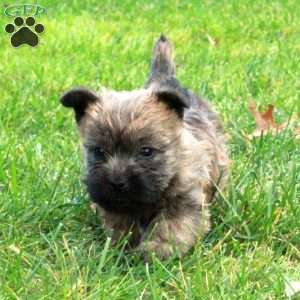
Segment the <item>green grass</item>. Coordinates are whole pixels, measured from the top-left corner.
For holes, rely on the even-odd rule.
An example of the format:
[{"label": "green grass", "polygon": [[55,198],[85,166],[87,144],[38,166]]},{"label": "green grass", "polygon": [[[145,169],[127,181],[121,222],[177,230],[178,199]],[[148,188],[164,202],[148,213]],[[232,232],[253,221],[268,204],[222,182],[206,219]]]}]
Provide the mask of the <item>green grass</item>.
[{"label": "green grass", "polygon": [[[300,185],[300,161],[299,142],[288,132],[272,137],[249,141],[244,137],[254,129],[254,122],[247,108],[248,101],[253,98],[262,109],[270,102],[276,106],[278,120],[285,120],[294,112],[300,114],[300,29],[300,6],[297,0],[269,1],[265,0],[191,1],[140,1],[126,0],[118,1],[80,0],[60,1],[42,0],[38,3],[48,8],[48,15],[38,19],[46,28],[39,46],[35,49],[25,46],[15,50],[10,46],[8,36],[3,30],[0,35],[0,268],[0,299],[265,299],[284,299],[284,278],[300,280]],[[212,207],[213,229],[203,242],[199,243],[183,260],[157,261],[147,266],[123,253],[122,246],[112,247],[104,235],[96,217],[89,208],[88,198],[80,180],[82,164],[78,137],[72,113],[60,106],[59,99],[62,92],[73,86],[85,85],[96,89],[103,85],[118,90],[142,87],[147,74],[152,44],[162,31],[170,38],[175,45],[179,79],[187,86],[209,99],[221,116],[228,134],[232,163],[232,176],[227,190]],[[4,16],[0,20],[1,29],[12,19]],[[210,42],[210,38],[217,40],[217,47]]]}]

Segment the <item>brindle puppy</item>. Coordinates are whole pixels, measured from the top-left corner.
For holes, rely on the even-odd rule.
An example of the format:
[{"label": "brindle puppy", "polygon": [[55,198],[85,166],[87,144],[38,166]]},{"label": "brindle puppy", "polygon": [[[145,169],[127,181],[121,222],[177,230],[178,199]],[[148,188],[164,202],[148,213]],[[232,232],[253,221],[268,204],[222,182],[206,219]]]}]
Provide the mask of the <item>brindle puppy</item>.
[{"label": "brindle puppy", "polygon": [[183,88],[175,78],[175,67],[172,60],[171,45],[165,37],[161,36],[154,47],[150,76],[144,88],[139,90],[118,92],[104,89],[98,93],[82,88],[70,90],[60,100],[65,107],[73,107],[84,150],[86,165],[86,183],[88,192],[97,209],[106,228],[111,229],[114,241],[131,232],[129,243],[144,254],[147,259],[152,251],[161,259],[166,258],[174,253],[185,254],[210,228],[209,212],[208,207],[215,195],[216,185],[223,184],[227,174],[229,162],[221,126],[217,117],[207,103],[203,101],[190,91]]}]

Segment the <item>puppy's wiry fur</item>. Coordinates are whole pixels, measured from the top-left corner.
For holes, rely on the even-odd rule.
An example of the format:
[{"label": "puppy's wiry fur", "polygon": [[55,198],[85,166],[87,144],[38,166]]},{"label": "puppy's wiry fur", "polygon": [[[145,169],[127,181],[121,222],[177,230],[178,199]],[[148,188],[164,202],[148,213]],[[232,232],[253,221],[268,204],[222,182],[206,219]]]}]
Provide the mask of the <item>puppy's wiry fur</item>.
[{"label": "puppy's wiry fur", "polygon": [[175,66],[172,60],[171,45],[165,37],[161,36],[154,48],[150,75],[144,88],[128,92],[117,92],[104,89],[97,94],[86,89],[74,89],[65,94],[61,100],[64,105],[73,108],[81,137],[85,155],[87,189],[92,200],[97,207],[104,225],[112,232],[113,239],[117,240],[131,231],[129,243],[144,254],[147,259],[152,251],[160,258],[166,258],[175,253],[184,254],[210,229],[210,224],[208,207],[215,196],[216,185],[221,186],[226,178],[228,167],[228,159],[222,129],[217,117],[208,104],[189,91],[183,88],[175,78]]}]

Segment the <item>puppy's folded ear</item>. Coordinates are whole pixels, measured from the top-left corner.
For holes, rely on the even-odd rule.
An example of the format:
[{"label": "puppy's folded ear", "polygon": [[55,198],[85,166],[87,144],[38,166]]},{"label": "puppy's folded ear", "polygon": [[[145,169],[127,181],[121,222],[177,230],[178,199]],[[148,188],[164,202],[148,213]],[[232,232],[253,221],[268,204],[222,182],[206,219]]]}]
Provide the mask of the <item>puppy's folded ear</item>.
[{"label": "puppy's folded ear", "polygon": [[183,117],[184,109],[189,107],[190,105],[189,96],[188,91],[184,89],[179,85],[175,79],[172,79],[170,82],[160,83],[154,87],[154,92],[157,97],[158,101],[160,101],[166,104],[169,108],[174,110],[178,115],[178,116],[182,118]]},{"label": "puppy's folded ear", "polygon": [[75,114],[75,118],[77,122],[78,123],[84,115],[86,110],[89,105],[96,102],[97,101],[99,101],[99,97],[94,92],[89,90],[85,88],[76,88],[67,92],[62,96],[60,100],[62,104],[66,107],[69,107],[74,109]]}]

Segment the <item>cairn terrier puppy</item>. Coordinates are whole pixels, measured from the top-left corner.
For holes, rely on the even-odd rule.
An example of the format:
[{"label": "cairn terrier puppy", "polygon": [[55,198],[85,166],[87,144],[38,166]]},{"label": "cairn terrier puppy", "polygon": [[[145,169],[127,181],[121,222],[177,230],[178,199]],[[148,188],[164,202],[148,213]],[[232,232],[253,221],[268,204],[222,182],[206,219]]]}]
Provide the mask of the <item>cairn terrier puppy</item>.
[{"label": "cairn terrier puppy", "polygon": [[149,259],[152,252],[162,260],[176,253],[183,256],[194,244],[197,240],[207,233],[210,227],[209,206],[215,196],[216,186],[222,185],[226,177],[229,162],[222,129],[219,120],[208,104],[188,90],[183,88],[175,77],[175,66],[172,59],[171,43],[162,35],[154,46],[150,75],[143,89],[119,92],[103,89],[99,93],[83,88],[72,89],[62,96],[61,101],[64,106],[73,108],[83,146],[86,166],[86,177],[85,181],[90,198],[96,206],[104,225],[111,232],[114,242],[128,234],[129,244],[144,255],[145,259]]}]

